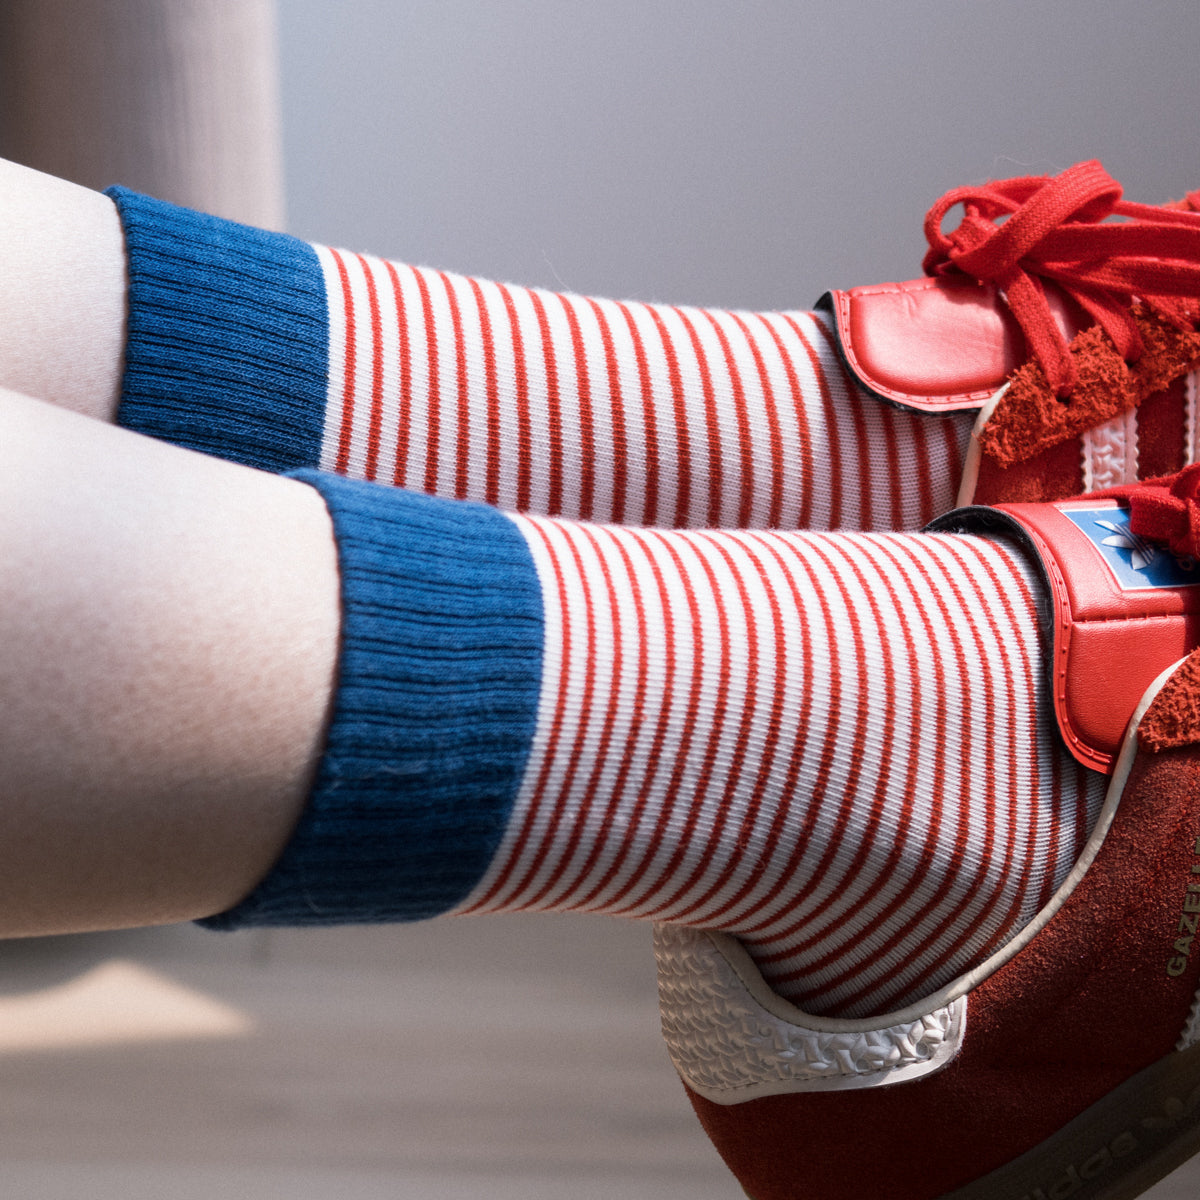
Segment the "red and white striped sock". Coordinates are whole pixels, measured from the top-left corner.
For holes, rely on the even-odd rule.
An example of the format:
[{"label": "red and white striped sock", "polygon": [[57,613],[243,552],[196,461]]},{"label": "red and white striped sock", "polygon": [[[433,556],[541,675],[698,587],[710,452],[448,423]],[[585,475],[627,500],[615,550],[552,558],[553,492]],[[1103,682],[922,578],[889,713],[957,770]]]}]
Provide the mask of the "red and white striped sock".
[{"label": "red and white striped sock", "polygon": [[544,593],[547,644],[536,736],[515,811],[489,871],[457,911],[581,910],[719,928],[739,935],[776,989],[810,1011],[858,1016],[887,1010],[929,993],[1010,940],[1045,902],[1077,858],[1103,796],[1103,778],[1079,768],[1056,736],[1044,677],[1035,576],[1019,552],[1000,541],[950,535],[673,532],[602,527],[540,518],[516,518],[532,550]]},{"label": "red and white striped sock", "polygon": [[624,524],[669,527],[914,529],[953,506],[972,415],[924,416],[891,407],[858,391],[840,362],[823,316],[806,312],[759,314],[608,301],[499,284],[317,246],[328,295],[330,371],[320,464],[323,469],[441,495],[481,500],[514,511]]}]

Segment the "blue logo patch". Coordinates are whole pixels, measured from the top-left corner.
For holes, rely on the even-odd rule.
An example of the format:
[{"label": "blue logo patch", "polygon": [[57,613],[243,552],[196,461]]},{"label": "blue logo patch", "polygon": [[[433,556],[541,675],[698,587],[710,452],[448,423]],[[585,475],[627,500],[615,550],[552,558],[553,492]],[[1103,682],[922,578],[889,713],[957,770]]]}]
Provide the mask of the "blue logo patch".
[{"label": "blue logo patch", "polygon": [[1200,584],[1200,564],[1193,558],[1177,558],[1164,545],[1144,539],[1130,531],[1128,510],[1123,508],[1061,510],[1092,542],[1121,589],[1128,590],[1175,588]]}]

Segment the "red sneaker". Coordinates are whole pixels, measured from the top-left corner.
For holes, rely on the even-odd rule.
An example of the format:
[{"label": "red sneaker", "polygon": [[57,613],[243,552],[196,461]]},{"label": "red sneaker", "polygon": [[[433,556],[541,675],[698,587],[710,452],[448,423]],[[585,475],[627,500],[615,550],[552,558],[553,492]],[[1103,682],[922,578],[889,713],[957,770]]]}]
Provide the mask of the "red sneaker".
[{"label": "red sneaker", "polygon": [[[979,410],[959,499],[960,504],[1052,500],[1176,472],[1200,459],[1200,331],[1200,191],[1179,204],[1160,208],[1123,202],[1119,185],[1097,163],[1087,161],[1053,178],[1020,178],[949,192],[927,214],[925,279],[830,292],[817,305],[832,312],[845,363],[862,386],[882,399],[924,413]],[[966,214],[957,230],[943,234],[942,219],[958,204]]]},{"label": "red sneaker", "polygon": [[731,936],[662,926],[656,930],[663,1029],[674,1062],[706,1131],[752,1200],[1123,1200],[1137,1195],[1200,1148],[1200,650],[1200,603],[1200,566],[1134,534],[1126,510],[1113,500],[1086,498],[1049,505],[1015,505],[955,512],[937,522],[939,530],[1000,532],[1033,550],[1044,566],[1053,605],[1055,705],[1061,734],[1081,762],[1112,774],[1108,798],[1080,861],[1044,911],[1002,952],[920,1004],[873,1019],[838,1020],[809,1016],[770,991],[745,950]]}]

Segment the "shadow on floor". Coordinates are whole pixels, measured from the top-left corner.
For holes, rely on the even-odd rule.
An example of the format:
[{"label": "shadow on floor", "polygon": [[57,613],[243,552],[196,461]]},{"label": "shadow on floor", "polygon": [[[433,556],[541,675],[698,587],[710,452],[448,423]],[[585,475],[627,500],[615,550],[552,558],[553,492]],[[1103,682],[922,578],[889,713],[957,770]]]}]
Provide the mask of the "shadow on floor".
[{"label": "shadow on floor", "polygon": [[[600,919],[549,916],[436,922],[418,926],[212,935],[190,926],[0,944],[0,1195],[43,1200],[307,1200],[737,1200],[742,1194],[700,1133],[658,1037],[648,928]],[[1151,1200],[1191,1200],[1200,1193],[1199,1159],[1145,1194]]]}]

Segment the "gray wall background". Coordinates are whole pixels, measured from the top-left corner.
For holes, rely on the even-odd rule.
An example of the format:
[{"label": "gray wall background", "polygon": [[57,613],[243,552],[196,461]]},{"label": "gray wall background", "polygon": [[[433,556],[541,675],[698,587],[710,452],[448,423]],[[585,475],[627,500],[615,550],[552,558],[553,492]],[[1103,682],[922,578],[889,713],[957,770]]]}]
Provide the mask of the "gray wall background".
[{"label": "gray wall background", "polygon": [[643,299],[753,307],[807,307],[825,288],[919,274],[926,208],[949,187],[1017,174],[1055,172],[1083,158],[1099,157],[1135,199],[1158,203],[1200,186],[1200,0],[846,0],[832,5],[790,0],[278,0],[290,227],[299,236],[509,281]]}]

